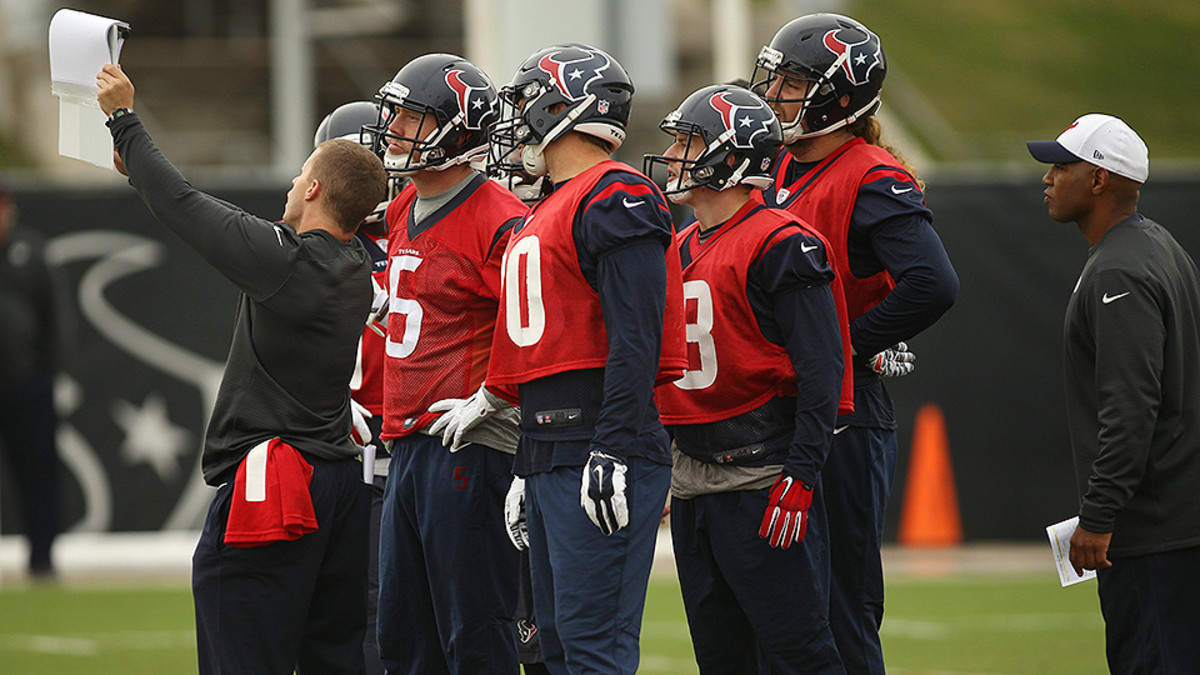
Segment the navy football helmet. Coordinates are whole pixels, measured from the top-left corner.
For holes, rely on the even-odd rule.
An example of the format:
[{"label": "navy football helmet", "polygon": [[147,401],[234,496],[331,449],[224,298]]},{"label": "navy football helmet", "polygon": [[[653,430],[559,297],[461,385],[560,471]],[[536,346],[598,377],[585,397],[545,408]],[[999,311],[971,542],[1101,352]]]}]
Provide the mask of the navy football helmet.
[{"label": "navy football helmet", "polygon": [[510,82],[501,89],[502,112],[500,121],[492,127],[490,139],[494,149],[492,160],[511,164],[518,156],[522,161],[524,170],[534,175],[544,175],[546,171],[542,154],[544,147],[570,130],[588,134],[606,141],[612,152],[621,146],[625,138],[634,90],[631,80],[619,62],[602,50],[582,44],[572,43],[552,46],[536,52],[523,62]]},{"label": "navy football helmet", "polygon": [[663,155],[645,155],[643,171],[650,176],[656,165],[680,164],[678,175],[668,179],[664,192],[667,196],[678,195],[698,187],[720,191],[736,185],[747,185],[763,190],[772,184],[771,169],[783,141],[781,127],[775,114],[760,97],[741,87],[733,85],[712,85],[696,91],[662,120],[658,128],[671,135],[684,134],[688,136],[683,157],[689,156],[695,143],[703,143],[704,149],[695,159],[689,160]]},{"label": "navy football helmet", "polygon": [[375,124],[379,117],[379,107],[377,103],[369,101],[356,101],[341,105],[326,116],[319,125],[314,136],[314,148],[330,139],[344,139],[358,142],[370,149],[376,149],[375,134],[367,129]]},{"label": "navy football helmet", "polygon": [[[782,120],[785,144],[801,138],[823,135],[874,114],[880,106],[880,94],[886,73],[886,60],[878,36],[854,19],[835,14],[812,14],[791,21],[778,31],[768,46],[763,47],[757,58],[752,79],[752,90],[771,102],[801,102],[800,111],[793,120]],[[779,94],[767,95],[773,84],[780,76],[809,83],[808,94],[802,98],[784,98]],[[840,99],[849,95],[848,105],[843,106]]]},{"label": "navy football helmet", "polygon": [[[406,174],[428,168],[440,170],[484,158],[487,150],[487,129],[494,120],[496,112],[496,90],[490,79],[482,70],[464,58],[449,54],[426,54],[412,60],[381,88],[376,99],[381,104],[376,123],[366,129],[375,135],[376,150],[383,158],[385,166],[391,172]],[[421,138],[396,136],[387,128],[399,108],[422,114]],[[406,141],[412,144],[412,150],[404,155],[395,155],[386,151],[392,140]]]}]

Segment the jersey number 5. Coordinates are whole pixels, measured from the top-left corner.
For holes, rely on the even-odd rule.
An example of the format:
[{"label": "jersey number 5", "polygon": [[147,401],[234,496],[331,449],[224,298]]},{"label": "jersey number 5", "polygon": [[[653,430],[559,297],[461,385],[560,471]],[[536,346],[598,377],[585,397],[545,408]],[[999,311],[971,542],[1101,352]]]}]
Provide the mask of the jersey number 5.
[{"label": "jersey number 5", "polygon": [[531,235],[518,240],[505,255],[503,265],[505,324],[508,337],[519,347],[526,347],[536,344],[545,332],[545,308],[542,296],[540,257],[540,241],[537,236]]},{"label": "jersey number 5", "polygon": [[[423,313],[423,309],[416,300],[397,297],[399,277],[402,272],[415,272],[422,262],[421,258],[410,255],[401,255],[392,258],[389,267],[389,329],[386,344],[386,353],[389,357],[402,359],[411,355],[415,349],[419,338]],[[400,341],[395,341],[392,327],[398,327],[400,317],[404,318],[403,328]]]},{"label": "jersey number 5", "polygon": [[700,366],[699,370],[687,370],[682,378],[674,382],[675,386],[685,390],[703,389],[713,384],[717,377],[718,367],[715,341],[711,333],[713,327],[714,317],[712,294],[709,285],[704,280],[694,280],[683,283],[683,294],[685,305],[694,300],[696,304],[696,322],[686,324],[686,342],[696,344],[699,355]]}]

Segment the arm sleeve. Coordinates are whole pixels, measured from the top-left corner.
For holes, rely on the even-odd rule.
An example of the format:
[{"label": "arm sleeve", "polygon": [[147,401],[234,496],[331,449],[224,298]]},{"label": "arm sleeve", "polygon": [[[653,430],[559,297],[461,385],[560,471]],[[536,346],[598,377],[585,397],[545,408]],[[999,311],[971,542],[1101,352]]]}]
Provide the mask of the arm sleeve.
[{"label": "arm sleeve", "polygon": [[[861,186],[852,217],[850,251],[851,267],[856,276],[867,276],[885,268],[895,281],[896,286],[883,301],[851,324],[851,341],[858,355],[866,358],[900,341],[910,339],[936,322],[953,304],[957,297],[960,282],[942,243],[932,226],[932,214],[924,205],[923,194],[906,173],[893,172]],[[877,261],[865,269],[854,261],[865,257]],[[862,240],[867,242],[868,251],[863,249]]]},{"label": "arm sleeve", "polygon": [[[786,472],[811,486],[816,484],[817,476],[826,461],[837,412],[844,366],[841,332],[833,293],[829,285],[833,275],[819,240],[795,233],[766,250],[753,269],[749,282],[767,297],[781,343],[786,347],[797,376],[797,394],[794,434],[785,467]],[[756,302],[751,301],[756,315],[763,313]]]},{"label": "arm sleeve", "polygon": [[[1095,381],[1099,430],[1099,450],[1089,477],[1080,514],[1081,525],[1090,531],[1102,533],[1111,532],[1117,515],[1139,486],[1145,473],[1160,403],[1165,331],[1159,296],[1150,282],[1125,270],[1113,269],[1098,273],[1086,290],[1095,341]],[[1129,295],[1104,302],[1106,292],[1110,297],[1127,291]]]},{"label": "arm sleeve", "polygon": [[591,448],[622,458],[643,425],[643,419],[651,400],[660,354],[667,279],[664,248],[652,240],[626,246],[600,258],[597,269],[598,289],[607,337],[609,354],[605,365],[603,401],[596,423]]},{"label": "arm sleeve", "polygon": [[135,113],[116,119],[110,126],[115,145],[129,174],[130,182],[156,218],[194,249],[210,264],[255,300],[263,300],[280,288],[290,275],[299,247],[296,233],[286,225],[275,225],[194,188],[158,150]]},{"label": "arm sleeve", "polygon": [[645,178],[625,172],[613,172],[605,176],[583,201],[574,229],[581,271],[598,293],[608,342],[608,357],[605,365],[603,398],[591,447],[622,458],[640,430],[651,401],[661,348],[667,277],[665,251],[673,239],[673,225],[665,201],[658,189]]}]

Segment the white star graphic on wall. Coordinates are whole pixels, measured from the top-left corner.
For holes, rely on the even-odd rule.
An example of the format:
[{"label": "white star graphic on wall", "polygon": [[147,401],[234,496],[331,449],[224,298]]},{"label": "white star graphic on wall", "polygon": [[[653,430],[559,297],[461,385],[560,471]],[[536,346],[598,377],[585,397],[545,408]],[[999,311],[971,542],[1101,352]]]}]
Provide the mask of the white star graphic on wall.
[{"label": "white star graphic on wall", "polygon": [[165,398],[160,393],[149,393],[140,407],[123,400],[117,400],[112,406],[112,416],[117,425],[125,432],[125,438],[119,449],[123,460],[128,464],[148,463],[164,482],[172,480],[180,473],[180,458],[187,453],[191,434],[184,429],[172,423],[168,416]]}]

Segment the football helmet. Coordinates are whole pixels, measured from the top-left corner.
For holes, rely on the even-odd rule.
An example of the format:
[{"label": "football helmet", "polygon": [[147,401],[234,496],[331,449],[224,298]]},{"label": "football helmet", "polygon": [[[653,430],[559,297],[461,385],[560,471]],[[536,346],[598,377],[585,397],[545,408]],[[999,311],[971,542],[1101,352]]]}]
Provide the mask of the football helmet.
[{"label": "football helmet", "polygon": [[492,160],[510,163],[519,156],[524,170],[535,177],[547,173],[542,153],[547,145],[571,130],[601,138],[615,151],[625,139],[634,88],[629,76],[619,62],[602,50],[578,43],[554,45],[534,53],[520,65],[511,81],[500,90],[502,109],[501,119],[491,128],[490,139],[495,148]]},{"label": "football helmet", "polygon": [[330,139],[344,139],[358,142],[370,149],[376,149],[375,134],[367,129],[375,124],[379,117],[379,107],[377,103],[369,101],[356,101],[341,105],[328,114],[319,125],[314,136],[314,148]]},{"label": "football helmet", "polygon": [[678,165],[678,175],[671,177],[669,171],[664,194],[674,201],[683,201],[676,196],[698,187],[721,191],[736,185],[747,185],[763,190],[772,184],[771,169],[782,142],[782,131],[776,115],[760,97],[741,87],[733,85],[712,85],[694,92],[660,122],[659,128],[666,134],[687,134],[683,157],[690,156],[694,144],[703,144],[704,148],[696,158],[691,160],[663,155],[644,155],[643,172],[652,177],[655,165]]},{"label": "football helmet", "polygon": [[[381,88],[376,98],[380,105],[376,123],[366,129],[375,136],[376,150],[389,171],[403,175],[426,169],[440,170],[484,158],[487,150],[487,130],[496,115],[496,90],[490,79],[482,70],[462,57],[449,54],[426,54],[412,60]],[[388,129],[399,108],[421,114],[420,138],[399,136]],[[389,151],[390,144],[398,141],[411,143],[408,153],[398,154]]]},{"label": "football helmet", "polygon": [[[878,36],[854,19],[835,14],[812,14],[791,21],[778,31],[769,45],[762,48],[756,60],[751,89],[770,102],[802,103],[793,120],[781,120],[785,144],[801,138],[823,135],[874,114],[880,106],[880,94],[886,73],[886,60]],[[807,95],[801,98],[783,98],[780,93],[768,95],[772,85],[780,76],[809,83]],[[840,105],[843,96],[850,96],[847,105]]]}]

